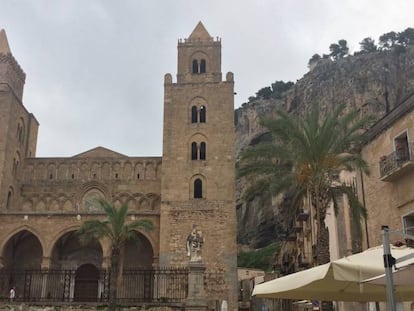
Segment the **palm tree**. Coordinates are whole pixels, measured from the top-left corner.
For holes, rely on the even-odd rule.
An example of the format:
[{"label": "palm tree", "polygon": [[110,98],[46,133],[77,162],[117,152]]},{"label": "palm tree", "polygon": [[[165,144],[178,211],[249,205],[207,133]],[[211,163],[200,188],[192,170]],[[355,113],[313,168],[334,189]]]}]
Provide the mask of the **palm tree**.
[{"label": "palm tree", "polygon": [[80,228],[77,232],[82,240],[86,242],[92,239],[97,239],[106,238],[110,241],[111,245],[110,284],[109,297],[109,310],[115,310],[117,297],[117,291],[119,279],[118,277],[122,274],[122,259],[121,257],[126,241],[139,241],[138,232],[137,230],[152,230],[153,226],[152,222],[148,220],[137,220],[127,223],[128,208],[127,204],[124,204],[118,209],[111,203],[101,198],[93,201],[93,203],[103,210],[106,215],[106,220],[90,220],[83,222]]},{"label": "palm tree", "polygon": [[310,198],[317,216],[317,264],[329,263],[329,232],[324,223],[327,209],[332,201],[336,211],[338,207],[336,198],[339,193],[345,194],[350,204],[352,218],[358,224],[356,228],[361,232],[360,221],[362,217],[366,217],[366,211],[352,190],[347,186],[338,182],[339,173],[343,170],[347,171],[360,170],[368,174],[368,165],[361,157],[359,151],[361,146],[366,140],[365,130],[373,120],[369,117],[358,118],[359,111],[344,112],[345,106],[341,105],[323,117],[320,116],[318,105],[314,105],[309,113],[302,118],[289,114],[285,111],[277,110],[277,118],[263,120],[262,125],[269,130],[272,139],[258,144],[249,148],[243,153],[238,169],[239,177],[251,175],[254,180],[251,186],[245,191],[244,198],[249,201],[258,196],[270,196],[283,193],[289,195],[291,199],[290,210],[291,214],[302,206],[305,198]]}]

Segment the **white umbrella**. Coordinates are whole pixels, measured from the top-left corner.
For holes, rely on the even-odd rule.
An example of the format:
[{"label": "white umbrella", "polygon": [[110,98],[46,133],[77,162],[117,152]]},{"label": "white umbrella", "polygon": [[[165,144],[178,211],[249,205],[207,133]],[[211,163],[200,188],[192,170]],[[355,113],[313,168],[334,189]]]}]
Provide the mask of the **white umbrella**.
[{"label": "white umbrella", "polygon": [[[385,286],[362,282],[368,279],[384,274],[384,264],[383,257],[384,251],[382,246],[378,246],[367,250],[363,252],[342,258],[323,265],[299,272],[288,275],[277,279],[256,285],[252,295],[261,298],[307,299],[313,299],[329,301],[358,301],[362,302],[371,301],[387,301],[387,295]],[[408,285],[395,286],[395,296],[397,301],[411,301],[414,297],[414,284]],[[391,252],[393,257],[397,259],[414,253],[414,249],[406,247],[397,247],[391,246]],[[414,263],[414,258],[404,261],[404,265],[406,265]]]},{"label": "white umbrella", "polygon": [[[414,264],[409,264],[407,265],[398,265],[398,268],[393,271],[393,283],[395,286],[408,285],[414,285]],[[386,286],[386,278],[385,274],[384,274],[365,280],[364,282],[372,284],[382,285]]]}]

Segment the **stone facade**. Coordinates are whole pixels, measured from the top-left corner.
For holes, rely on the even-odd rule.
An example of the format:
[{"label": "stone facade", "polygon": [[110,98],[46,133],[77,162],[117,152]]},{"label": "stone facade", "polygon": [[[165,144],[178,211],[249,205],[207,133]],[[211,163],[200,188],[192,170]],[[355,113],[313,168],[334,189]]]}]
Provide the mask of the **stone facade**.
[{"label": "stone facade", "polygon": [[226,300],[231,310],[237,307],[235,184],[233,73],[227,73],[225,81],[221,78],[221,40],[212,38],[200,22],[187,40],[179,40],[177,82],[173,83],[171,74],[165,74],[163,157],[131,157],[100,147],[66,158],[35,158],[38,123],[32,114],[26,111],[22,103],[22,97],[25,75],[11,54],[3,29],[0,34],[0,262],[3,269],[77,269],[90,263],[98,269],[109,267],[110,249],[107,241],[98,241],[86,246],[79,244],[74,234],[84,220],[104,217],[103,213],[89,203],[91,198],[102,197],[117,205],[128,204],[131,219],[148,219],[154,223],[154,231],[140,232],[141,242],[139,246],[130,244],[126,246],[124,267],[143,267],[188,266],[186,239],[192,228],[202,231],[205,241],[202,248],[202,263],[205,267],[205,296],[210,308],[219,305],[222,300]]},{"label": "stone facade", "polygon": [[[366,206],[368,212],[367,231],[369,246],[374,246],[382,243],[381,230],[381,225],[388,225],[391,230],[403,230],[406,222],[408,221],[408,226],[414,226],[412,222],[414,215],[414,195],[412,189],[412,181],[414,177],[413,152],[412,142],[414,135],[414,94],[411,94],[399,105],[370,129],[370,142],[363,148],[363,157],[368,162],[371,173],[369,176],[363,176],[364,191]],[[404,242],[404,238],[400,233],[391,235],[391,242],[399,241]]]}]

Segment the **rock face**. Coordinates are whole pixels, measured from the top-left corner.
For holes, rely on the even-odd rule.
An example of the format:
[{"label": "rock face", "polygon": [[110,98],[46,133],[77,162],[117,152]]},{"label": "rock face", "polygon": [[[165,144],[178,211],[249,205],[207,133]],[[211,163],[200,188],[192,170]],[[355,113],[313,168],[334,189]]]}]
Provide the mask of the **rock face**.
[{"label": "rock face", "polygon": [[[268,100],[259,99],[245,104],[235,111],[236,133],[236,149],[239,157],[242,150],[249,145],[259,142],[265,133],[259,122],[262,117],[271,116],[276,107],[283,107],[292,112],[300,114],[309,109],[312,104],[319,103],[322,112],[330,111],[337,105],[344,103],[351,109],[359,109],[362,114],[372,115],[378,120],[399,104],[406,97],[414,92],[414,45],[403,49],[369,53],[355,56],[351,56],[335,61],[328,59],[322,59],[289,90],[281,100],[272,99]],[[248,244],[252,247],[260,247],[278,239],[285,230],[283,225],[284,221],[277,202],[262,202],[258,199],[251,202],[243,202],[242,193],[247,181],[239,179],[237,183],[237,198],[238,240],[239,244]]]}]

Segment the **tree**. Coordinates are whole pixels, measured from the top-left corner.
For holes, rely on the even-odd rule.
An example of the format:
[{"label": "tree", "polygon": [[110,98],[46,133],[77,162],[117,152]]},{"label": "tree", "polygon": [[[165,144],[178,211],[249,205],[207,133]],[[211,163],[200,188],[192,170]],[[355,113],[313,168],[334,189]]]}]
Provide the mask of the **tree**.
[{"label": "tree", "polygon": [[408,28],[404,30],[405,31],[399,33],[398,36],[398,43],[404,46],[413,45],[414,45],[414,28]]},{"label": "tree", "polygon": [[308,63],[308,67],[310,67],[315,64],[320,60],[321,60],[321,56],[319,54],[315,53],[309,60]]},{"label": "tree", "polygon": [[377,47],[374,40],[372,38],[368,37],[366,38],[365,38],[359,43],[360,45],[360,49],[361,53],[369,53],[377,51]]},{"label": "tree", "polygon": [[327,209],[332,202],[336,211],[339,207],[337,200],[338,193],[346,195],[349,201],[352,217],[361,233],[361,218],[366,217],[366,212],[351,188],[337,181],[337,177],[342,170],[349,171],[359,169],[368,174],[368,165],[361,157],[359,152],[361,145],[366,141],[365,128],[370,125],[372,119],[368,117],[363,117],[357,120],[359,112],[355,110],[348,113],[344,111],[346,105],[340,105],[331,113],[322,118],[319,113],[319,106],[315,105],[303,119],[297,116],[291,115],[282,110],[277,110],[277,117],[273,119],[264,119],[261,124],[269,131],[273,139],[253,146],[245,151],[238,166],[238,173],[239,177],[248,176],[253,177],[254,181],[244,194],[245,200],[251,200],[259,195],[265,195],[272,196],[284,193],[290,196],[290,206],[286,206],[293,215],[297,209],[302,207],[306,198],[310,198],[311,203],[316,213],[317,249],[317,264],[323,264],[329,262],[329,232],[325,225],[325,218]]},{"label": "tree", "polygon": [[118,276],[122,275],[122,254],[126,241],[139,241],[138,232],[137,230],[152,230],[153,226],[152,222],[148,220],[137,220],[127,223],[128,208],[127,204],[123,204],[118,210],[114,205],[103,199],[98,199],[92,202],[104,211],[106,215],[106,220],[90,220],[83,222],[80,228],[77,232],[81,239],[86,242],[95,239],[107,238],[111,244],[111,252],[109,302],[109,310],[115,310],[117,298]]},{"label": "tree", "polygon": [[381,49],[384,50],[388,50],[392,48],[394,46],[398,39],[398,36],[396,32],[392,31],[379,36],[379,44]]},{"label": "tree", "polygon": [[256,96],[257,98],[270,99],[271,95],[272,95],[272,91],[271,87],[267,86],[269,87],[265,87],[259,90],[256,94]]},{"label": "tree", "polygon": [[329,50],[331,51],[330,56],[335,60],[345,57],[349,53],[349,49],[347,45],[347,41],[343,39],[342,39],[337,42],[339,43],[334,43],[330,45]]},{"label": "tree", "polygon": [[278,99],[282,99],[282,96],[284,92],[285,92],[294,86],[294,83],[290,81],[286,82],[285,82],[281,80],[273,82],[271,85],[272,93],[271,97]]},{"label": "tree", "polygon": [[310,196],[312,204],[317,214],[317,230],[318,264],[329,262],[329,234],[324,224],[327,209],[331,201],[337,207],[336,195],[341,192],[348,197],[354,220],[360,223],[361,217],[365,216],[365,211],[350,188],[337,182],[337,177],[342,170],[351,171],[359,169],[368,174],[367,164],[361,157],[358,149],[366,139],[363,129],[371,123],[371,118],[366,116],[356,121],[359,111],[352,111],[342,115],[346,106],[340,105],[331,113],[322,118],[319,114],[319,106],[315,105],[309,114],[303,119],[289,114],[282,110],[277,110],[277,117],[273,119],[264,119],[261,124],[269,131],[274,139],[260,143],[248,149],[243,153],[238,169],[238,176],[253,176],[255,181],[245,192],[244,196],[246,200],[251,200],[259,195],[275,195],[289,192],[292,196],[291,211],[301,207],[304,198]]}]

